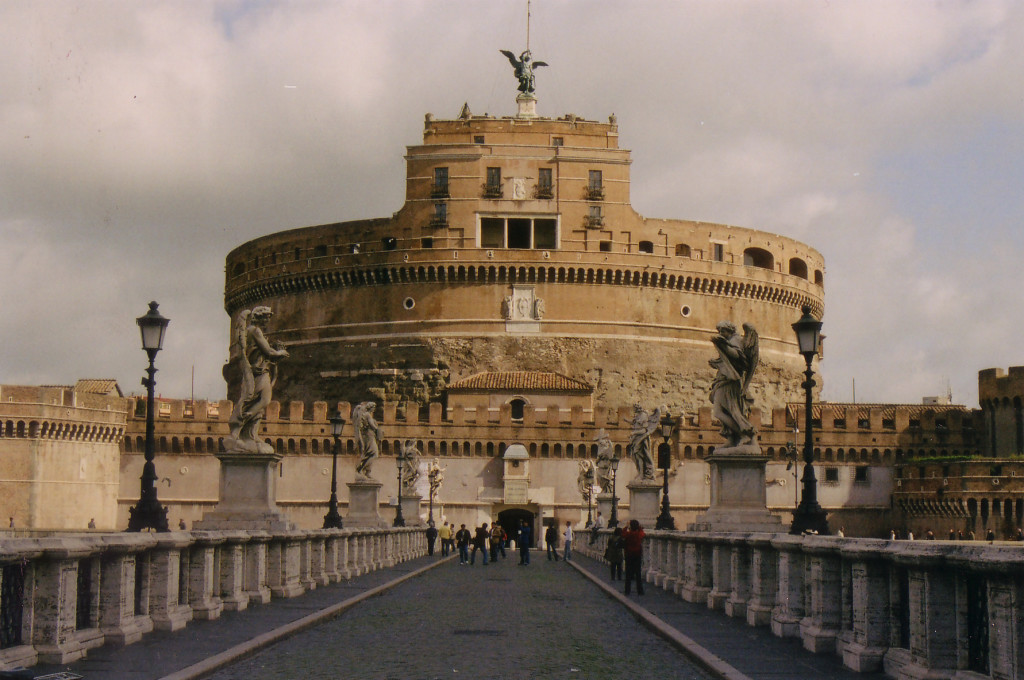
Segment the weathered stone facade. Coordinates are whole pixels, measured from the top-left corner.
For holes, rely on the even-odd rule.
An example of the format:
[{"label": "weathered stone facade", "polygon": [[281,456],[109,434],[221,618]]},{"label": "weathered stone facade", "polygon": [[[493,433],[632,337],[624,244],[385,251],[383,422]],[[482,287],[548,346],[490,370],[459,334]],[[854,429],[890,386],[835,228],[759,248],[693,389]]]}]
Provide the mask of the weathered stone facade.
[{"label": "weathered stone facade", "polygon": [[[821,254],[794,239],[755,230],[693,221],[647,219],[630,207],[629,152],[618,147],[618,126],[568,116],[558,119],[466,115],[456,120],[426,119],[423,144],[407,148],[406,203],[393,217],[293,229],[250,241],[228,254],[225,307],[234,320],[245,309],[265,304],[274,310],[267,337],[284,345],[292,356],[281,368],[275,394],[283,400],[356,402],[368,399],[425,404],[440,398],[449,383],[482,371],[540,371],[561,373],[593,385],[595,402],[614,410],[641,400],[691,413],[704,404],[712,373],[708,366],[708,340],[721,319],[754,324],[761,336],[761,366],[752,388],[756,406],[765,411],[800,397],[803,365],[790,326],[806,303],[820,316],[824,305],[824,263]],[[229,395],[234,395],[239,377],[229,375]]]}]

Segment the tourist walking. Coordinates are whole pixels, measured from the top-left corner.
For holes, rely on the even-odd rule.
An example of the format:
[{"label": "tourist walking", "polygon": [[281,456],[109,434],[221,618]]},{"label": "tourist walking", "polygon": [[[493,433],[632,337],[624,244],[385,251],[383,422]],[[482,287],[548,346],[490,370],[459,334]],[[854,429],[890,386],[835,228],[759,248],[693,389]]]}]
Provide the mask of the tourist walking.
[{"label": "tourist walking", "polygon": [[476,529],[475,534],[472,551],[470,557],[470,565],[475,565],[475,555],[479,549],[482,553],[482,561],[485,567],[488,563],[487,541],[489,537],[488,523],[484,523]]},{"label": "tourist walking", "polygon": [[507,537],[506,533],[501,525],[496,522],[492,524],[490,536],[491,561],[496,562],[499,551],[503,559],[506,558],[505,545],[505,541]]},{"label": "tourist walking", "polygon": [[428,556],[432,556],[434,554],[435,542],[439,533],[433,522],[430,522],[425,533],[427,542]]},{"label": "tourist walking", "polygon": [[548,562],[552,560],[556,561],[560,560],[557,552],[558,542],[557,528],[552,524],[547,527],[544,538],[546,546]]},{"label": "tourist walking", "polygon": [[612,535],[609,539],[604,555],[605,559],[609,562],[611,573],[611,580],[622,580],[623,576],[623,548],[622,529],[616,526]]},{"label": "tourist walking", "polygon": [[441,542],[441,553],[444,558],[449,555],[451,549],[452,535],[452,529],[447,520],[438,531],[438,536]]},{"label": "tourist walking", "polygon": [[573,530],[571,525],[571,521],[566,521],[565,529],[563,534],[564,542],[564,558],[567,562],[571,560],[571,554],[573,539]]},{"label": "tourist walking", "polygon": [[598,511],[595,521],[592,524],[590,530],[590,539],[589,543],[592,545],[597,541],[600,530],[605,527],[604,520],[600,511]]},{"label": "tourist walking", "polygon": [[525,520],[522,520],[518,536],[518,543],[520,554],[520,560],[519,564],[525,566],[530,564],[530,546],[532,535],[532,530]]},{"label": "tourist walking", "polygon": [[631,589],[631,583],[635,578],[638,595],[643,595],[644,591],[642,575],[642,563],[644,532],[639,522],[634,519],[629,521],[628,528],[622,531],[623,548],[625,561],[625,594],[629,596]]},{"label": "tourist walking", "polygon": [[459,563],[460,565],[469,563],[469,553],[468,548],[471,537],[470,532],[466,528],[465,524],[461,524],[461,529],[455,533],[455,540],[459,555]]}]

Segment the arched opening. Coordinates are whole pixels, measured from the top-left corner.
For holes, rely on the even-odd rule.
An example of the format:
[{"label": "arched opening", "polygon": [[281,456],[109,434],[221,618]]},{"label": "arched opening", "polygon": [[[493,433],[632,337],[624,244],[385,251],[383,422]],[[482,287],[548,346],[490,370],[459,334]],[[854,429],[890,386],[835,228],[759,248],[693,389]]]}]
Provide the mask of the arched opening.
[{"label": "arched opening", "polygon": [[535,546],[536,539],[535,514],[528,510],[520,508],[509,508],[498,513],[497,521],[502,527],[510,538],[518,538],[519,534],[519,528],[524,520],[531,529],[531,547]]},{"label": "arched opening", "polygon": [[527,402],[525,399],[518,397],[513,399],[509,402],[511,410],[511,418],[516,421],[523,421],[525,406]]},{"label": "arched opening", "polygon": [[692,253],[691,248],[688,244],[680,243],[675,245],[675,255],[681,257],[692,257]]},{"label": "arched opening", "polygon": [[797,276],[806,280],[808,277],[808,268],[806,262],[799,258],[791,258],[789,261],[789,275]]},{"label": "arched opening", "polygon": [[755,247],[744,249],[743,258],[744,265],[773,270],[774,268],[774,256],[768,251],[764,249]]}]

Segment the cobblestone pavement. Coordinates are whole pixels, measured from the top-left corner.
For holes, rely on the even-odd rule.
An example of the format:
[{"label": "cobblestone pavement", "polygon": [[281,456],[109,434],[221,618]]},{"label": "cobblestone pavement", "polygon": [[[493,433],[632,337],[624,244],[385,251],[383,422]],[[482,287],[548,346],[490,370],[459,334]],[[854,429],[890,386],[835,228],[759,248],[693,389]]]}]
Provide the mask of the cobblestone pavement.
[{"label": "cobblestone pavement", "polygon": [[514,557],[484,566],[460,566],[454,561],[403,583],[325,623],[305,631],[211,676],[217,680],[251,680],[288,678],[405,679],[433,678],[568,679],[583,680],[607,678],[710,679],[667,641],[646,629],[632,614],[563,562],[547,562],[538,551],[531,565],[521,568]]},{"label": "cobblestone pavement", "polygon": [[[743,618],[730,617],[721,612],[709,611],[704,604],[686,602],[676,595],[647,583],[644,596],[630,595],[628,601],[636,604],[700,647],[752,680],[882,680],[887,677],[882,673],[857,673],[843,666],[839,657],[830,653],[814,654],[803,649],[801,642],[795,638],[782,639],[773,635],[767,627],[750,627]],[[617,598],[623,591],[623,582],[610,583],[608,566],[603,562],[574,555],[574,564],[598,580],[615,588]]]}]

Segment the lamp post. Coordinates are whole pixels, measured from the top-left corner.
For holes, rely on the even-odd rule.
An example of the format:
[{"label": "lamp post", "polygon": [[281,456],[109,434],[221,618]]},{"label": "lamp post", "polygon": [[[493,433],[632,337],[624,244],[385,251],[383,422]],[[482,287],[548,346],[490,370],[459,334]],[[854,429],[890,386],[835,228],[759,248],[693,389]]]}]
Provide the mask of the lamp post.
[{"label": "lamp post", "polygon": [[586,477],[587,484],[586,489],[586,497],[588,504],[588,515],[585,527],[589,528],[593,525],[592,510],[593,485],[594,479],[594,468],[592,467],[588,469]]},{"label": "lamp post", "polygon": [[140,531],[146,528],[161,532],[168,532],[167,510],[158,502],[156,485],[157,477],[155,469],[154,412],[155,369],[154,362],[156,354],[161,350],[165,333],[169,320],[157,312],[158,303],[154,301],[149,303],[149,311],[143,316],[137,318],[137,323],[140,329],[142,346],[148,357],[147,377],[142,379],[142,383],[147,389],[147,413],[145,450],[139,502],[129,510],[128,531]]},{"label": "lamp post", "polygon": [[829,532],[826,514],[817,501],[816,494],[816,481],[813,465],[813,447],[812,388],[816,385],[811,367],[813,358],[819,354],[822,322],[812,316],[810,306],[806,305],[802,308],[803,316],[792,325],[797,337],[799,350],[806,362],[805,381],[801,384],[805,391],[805,415],[804,470],[802,478],[802,498],[794,513],[794,517],[790,530],[790,534],[802,534],[806,531],[828,536]]},{"label": "lamp post", "polygon": [[671,461],[671,450],[670,441],[674,426],[674,419],[667,412],[660,421],[660,428],[664,442],[659,446],[658,461],[664,475],[661,511],[656,520],[655,530],[675,530],[675,522],[670,513],[670,505],[668,487],[668,474]]},{"label": "lamp post", "polygon": [[398,470],[397,475],[398,488],[397,495],[397,500],[396,515],[392,525],[395,527],[405,527],[406,525],[402,510],[402,465],[405,459],[405,452],[400,446],[396,458],[397,466]]},{"label": "lamp post", "polygon": [[338,511],[337,486],[337,458],[340,445],[340,437],[345,422],[340,410],[329,419],[333,439],[332,460],[331,492],[329,502],[329,509],[324,518],[323,528],[343,529],[342,519]]},{"label": "lamp post", "polygon": [[615,456],[609,462],[609,466],[612,472],[612,501],[610,517],[608,524],[609,528],[613,529],[618,526],[617,507],[616,484],[617,471],[620,461],[619,457]]},{"label": "lamp post", "polygon": [[434,522],[433,513],[433,501],[438,485],[437,478],[440,473],[439,467],[430,466],[428,470],[429,498],[428,521],[428,526]]}]

